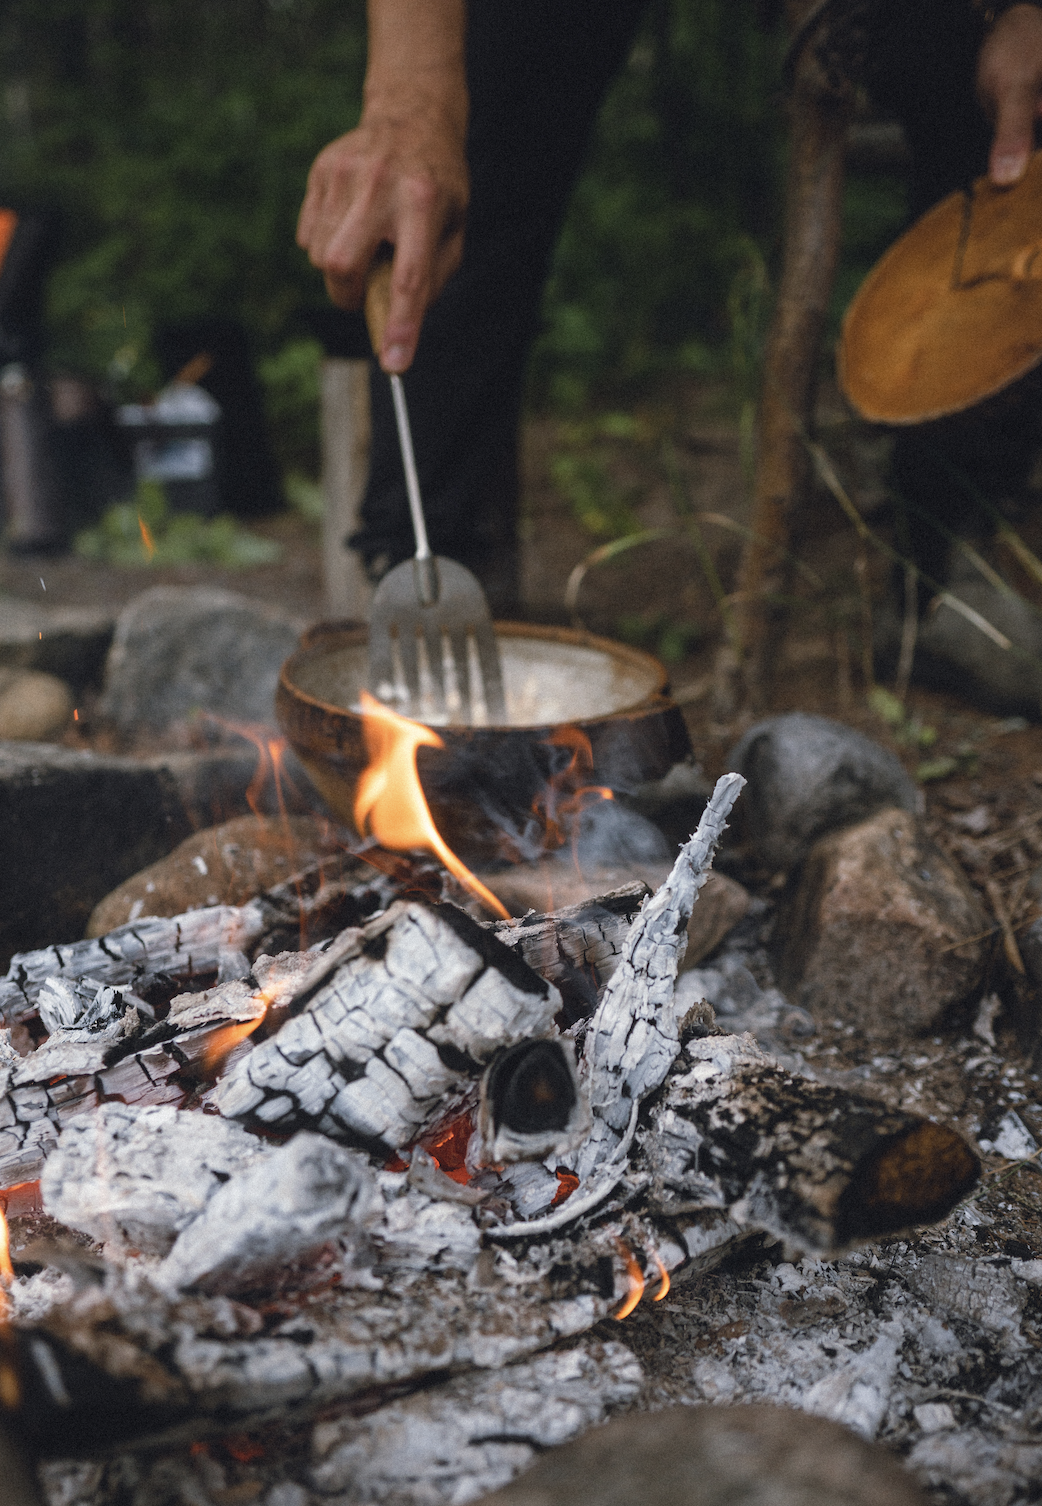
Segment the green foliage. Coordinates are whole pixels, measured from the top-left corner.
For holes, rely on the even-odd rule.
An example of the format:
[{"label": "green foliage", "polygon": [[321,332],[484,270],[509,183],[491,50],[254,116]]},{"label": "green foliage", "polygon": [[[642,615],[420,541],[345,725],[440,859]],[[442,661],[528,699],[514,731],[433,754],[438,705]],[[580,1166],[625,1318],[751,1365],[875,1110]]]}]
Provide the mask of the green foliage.
[{"label": "green foliage", "polygon": [[122,566],[163,566],[202,562],[241,568],[274,563],[282,556],[279,544],[248,531],[227,515],[208,520],[194,513],[170,513],[162,486],[157,482],[140,481],[133,499],[108,508],[97,526],[78,533],[73,548],[82,558]]},{"label": "green foliage", "polygon": [[2,193],[59,205],[66,223],[60,263],[49,288],[53,359],[109,379],[127,396],[155,385],[149,346],[155,323],[217,312],[240,317],[264,349],[276,349],[308,309],[325,303],[321,280],[294,243],[294,226],[310,163],[317,151],[357,119],[364,57],[363,0],[47,0],[5,0],[0,15],[0,82],[25,105],[0,117]]},{"label": "green foliage", "polygon": [[545,306],[545,327],[532,360],[532,391],[535,401],[565,410],[578,408],[596,392],[625,396],[649,378],[667,371],[690,370],[700,375],[714,369],[730,335],[726,307],[734,276],[748,265],[751,245],[760,256],[773,242],[783,141],[783,120],[777,104],[779,46],[776,38],[757,28],[754,5],[733,0],[655,0],[627,66],[609,94],[558,250]]},{"label": "green foliage", "polygon": [[260,360],[258,374],[265,392],[266,407],[277,457],[285,474],[314,473],[320,452],[319,426],[322,347],[316,339],[301,338],[289,340],[273,355]]},{"label": "green foliage", "polygon": [[615,630],[622,641],[650,650],[666,664],[678,664],[705,638],[705,630],[700,624],[675,620],[669,613],[636,613],[623,615],[616,621]]},{"label": "green foliage", "polygon": [[621,487],[613,474],[612,461],[618,445],[611,442],[632,440],[637,432],[636,420],[627,414],[609,412],[583,422],[559,423],[557,431],[558,446],[550,460],[550,472],[556,488],[583,529],[595,538],[615,539],[637,532],[640,526],[634,511],[636,492],[634,487]]}]

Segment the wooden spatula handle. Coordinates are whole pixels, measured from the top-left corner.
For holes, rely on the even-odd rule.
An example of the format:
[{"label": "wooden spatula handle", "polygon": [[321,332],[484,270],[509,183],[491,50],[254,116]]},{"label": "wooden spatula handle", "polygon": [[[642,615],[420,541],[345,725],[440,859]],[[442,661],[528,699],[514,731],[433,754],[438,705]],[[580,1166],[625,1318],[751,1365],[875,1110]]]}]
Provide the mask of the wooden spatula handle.
[{"label": "wooden spatula handle", "polygon": [[392,263],[388,256],[374,262],[367,277],[364,309],[367,325],[374,352],[378,357],[381,351],[390,308]]}]

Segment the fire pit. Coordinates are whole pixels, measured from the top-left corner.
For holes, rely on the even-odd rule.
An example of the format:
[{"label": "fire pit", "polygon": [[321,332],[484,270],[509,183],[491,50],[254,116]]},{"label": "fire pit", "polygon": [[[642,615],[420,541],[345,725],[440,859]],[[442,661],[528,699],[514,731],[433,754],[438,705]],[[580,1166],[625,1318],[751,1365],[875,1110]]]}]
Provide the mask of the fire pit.
[{"label": "fire pit", "polygon": [[[527,829],[527,814],[554,780],[568,771],[580,772],[583,783],[625,793],[658,779],[692,752],[681,710],[669,698],[665,669],[651,654],[582,632],[527,624],[495,624],[502,658],[509,726],[439,726],[442,748],[421,747],[417,758],[421,782],[437,828],[452,849],[471,864],[534,857],[541,848]],[[359,706],[367,675],[367,633],[361,626],[333,623],[316,626],[283,668],[276,697],[276,715],[289,741],[328,804],[352,824],[357,783],[369,760]]]}]

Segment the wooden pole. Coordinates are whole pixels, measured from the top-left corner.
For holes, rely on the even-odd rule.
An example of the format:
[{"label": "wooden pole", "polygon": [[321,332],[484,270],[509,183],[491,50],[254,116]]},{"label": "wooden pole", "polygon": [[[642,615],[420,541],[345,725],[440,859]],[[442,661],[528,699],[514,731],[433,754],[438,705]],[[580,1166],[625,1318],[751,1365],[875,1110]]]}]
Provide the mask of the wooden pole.
[{"label": "wooden pole", "polygon": [[324,593],[324,611],[331,620],[367,618],[373,591],[357,555],[345,547],[344,538],[359,526],[359,510],[369,471],[370,433],[369,362],[330,358],[323,362],[321,384],[321,412],[324,508],[322,538]]},{"label": "wooden pole", "polygon": [[[784,253],[776,304],[767,341],[758,419],[758,445],[750,539],[745,546],[739,569],[736,609],[739,655],[730,646],[723,664],[723,698],[734,709],[740,698],[755,712],[766,708],[790,570],[787,556],[810,476],[805,440],[812,424],[818,357],[839,252],[845,140],[854,105],[854,87],[831,76],[821,62],[815,43],[818,30],[812,26],[801,40],[793,65],[790,104],[790,159],[787,184]],[[787,17],[795,37],[820,7],[816,0],[788,0]]]}]

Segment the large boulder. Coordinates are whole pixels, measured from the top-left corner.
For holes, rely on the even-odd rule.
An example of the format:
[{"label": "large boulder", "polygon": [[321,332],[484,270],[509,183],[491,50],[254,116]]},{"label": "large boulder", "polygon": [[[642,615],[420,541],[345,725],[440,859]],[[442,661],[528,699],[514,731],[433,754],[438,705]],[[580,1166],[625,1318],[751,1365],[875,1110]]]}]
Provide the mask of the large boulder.
[{"label": "large boulder", "polygon": [[866,736],[845,725],[820,716],[796,712],[772,717],[751,727],[732,751],[727,767],[743,775],[748,782],[735,813],[740,829],[765,867],[787,871],[801,860],[820,836],[859,821],[885,807],[896,807],[910,813],[920,809],[918,790],[896,757]]},{"label": "large boulder", "polygon": [[843,1021],[870,1037],[894,1040],[935,1029],[948,1009],[968,999],[982,983],[990,949],[990,921],[964,878],[921,829],[914,815],[891,807],[852,827],[821,838],[806,858],[798,883],[779,908],[773,936],[780,949],[778,980],[788,997],[824,1022]]},{"label": "large boulder", "polygon": [[206,587],[157,586],[143,592],[120,614],[106,666],[100,713],[126,736],[139,731],[160,732],[202,710],[228,721],[267,724],[273,723],[273,701],[281,665],[295,648],[304,623],[237,593]]},{"label": "large boulder", "polygon": [[668,1506],[925,1506],[924,1497],[897,1457],[835,1422],[790,1409],[764,1404],[670,1408],[618,1417],[547,1453],[510,1485],[484,1498],[484,1506]]}]

